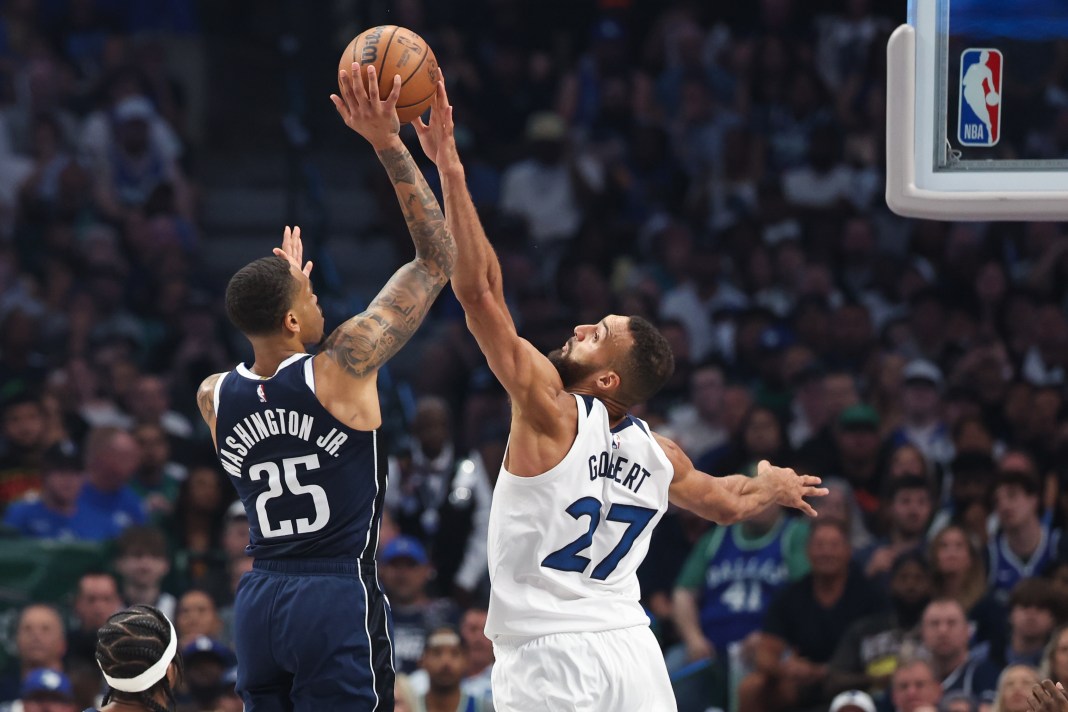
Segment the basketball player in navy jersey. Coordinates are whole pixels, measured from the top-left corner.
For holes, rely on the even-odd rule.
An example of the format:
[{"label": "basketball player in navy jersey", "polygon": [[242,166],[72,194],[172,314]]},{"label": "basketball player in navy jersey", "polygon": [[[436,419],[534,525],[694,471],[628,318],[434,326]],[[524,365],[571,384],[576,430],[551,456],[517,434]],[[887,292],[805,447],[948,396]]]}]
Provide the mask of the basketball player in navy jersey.
[{"label": "basketball player in navy jersey", "polygon": [[304,349],[323,340],[323,317],[309,279],[311,263],[304,264],[299,229],[286,229],[281,249],[238,270],[226,288],[227,316],[252,341],[255,363],[206,378],[197,395],[201,413],[211,428],[220,462],[236,487],[249,518],[253,571],[245,575],[235,598],[235,647],[239,662],[237,688],[250,712],[285,710],[393,710],[394,684],[387,604],[379,588],[375,560],[386,475],[383,450],[375,434],[382,421],[376,386],[377,371],[410,339],[452,272],[456,250],[437,201],[398,135],[399,123],[395,107],[400,89],[399,76],[387,98],[380,100],[374,68],[368,67],[368,89],[359,80],[359,66],[354,64],[351,73],[341,72],[342,95],[331,97],[344,122],[371,143],[394,185],[416,248],[416,258],[399,269],[365,311],[336,328],[313,358]]},{"label": "basketball player in navy jersey", "polygon": [[415,122],[421,145],[441,174],[448,227],[457,239],[458,257],[452,286],[465,310],[468,326],[513,403],[510,440],[491,504],[488,547],[491,593],[486,632],[494,644],[493,694],[497,712],[568,709],[637,712],[674,710],[676,705],[663,659],[641,604],[636,571],[648,550],[651,531],[671,502],[722,524],[755,514],[774,502],[816,514],[803,497],[826,494],[818,479],[761,462],[755,479],[739,475],[715,479],[700,472],[673,442],[653,433],[627,410],[656,393],[673,371],[673,355],[664,337],[643,318],[609,315],[596,324],[576,326],[572,339],[546,357],[518,335],[503,297],[500,265],[484,233],[464,181],[464,171],[455,147],[451,114],[443,83],[439,83],[429,126]]}]

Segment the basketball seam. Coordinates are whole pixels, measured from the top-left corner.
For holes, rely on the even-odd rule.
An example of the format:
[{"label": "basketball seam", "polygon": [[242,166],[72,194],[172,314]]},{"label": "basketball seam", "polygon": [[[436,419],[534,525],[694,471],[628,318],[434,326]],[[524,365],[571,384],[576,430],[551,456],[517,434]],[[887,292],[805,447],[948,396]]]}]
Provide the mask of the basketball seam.
[{"label": "basketball seam", "polygon": [[[399,30],[396,26],[388,41],[384,51],[383,50],[381,61],[381,67],[384,67],[388,56],[388,51],[394,38]],[[379,70],[379,74],[377,82],[380,99],[383,95],[383,91],[381,83],[383,78],[383,74],[380,67]],[[402,88],[403,86],[403,80],[402,82]]]},{"label": "basketball seam", "polygon": [[427,57],[431,52],[430,46],[424,42],[424,46],[426,50],[421,58],[420,62],[419,62],[408,76],[408,77],[402,80],[402,85],[414,76],[414,75],[422,65],[425,61]]},{"label": "basketball seam", "polygon": [[407,108],[415,106],[425,101],[434,95],[436,91],[436,87],[431,93],[420,99],[412,103],[403,105],[397,105],[397,109]]}]

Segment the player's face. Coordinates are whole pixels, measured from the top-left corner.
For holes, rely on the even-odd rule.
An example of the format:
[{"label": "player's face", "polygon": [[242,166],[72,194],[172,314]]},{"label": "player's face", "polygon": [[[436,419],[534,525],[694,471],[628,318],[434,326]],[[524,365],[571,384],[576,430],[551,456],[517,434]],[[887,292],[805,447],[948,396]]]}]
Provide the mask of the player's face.
[{"label": "player's face", "polygon": [[292,306],[292,310],[298,318],[301,330],[301,342],[307,345],[320,343],[323,339],[325,322],[322,310],[318,303],[317,296],[314,292],[310,278],[294,266],[290,264],[290,271],[293,277],[298,283],[298,289]]},{"label": "player's face", "polygon": [[573,335],[562,347],[549,353],[548,357],[559,373],[565,387],[569,389],[578,385],[600,371],[610,369],[614,360],[619,354],[620,349],[628,345],[622,342],[630,340],[628,322],[627,318],[614,315],[609,315],[596,324],[582,325],[575,327]]}]

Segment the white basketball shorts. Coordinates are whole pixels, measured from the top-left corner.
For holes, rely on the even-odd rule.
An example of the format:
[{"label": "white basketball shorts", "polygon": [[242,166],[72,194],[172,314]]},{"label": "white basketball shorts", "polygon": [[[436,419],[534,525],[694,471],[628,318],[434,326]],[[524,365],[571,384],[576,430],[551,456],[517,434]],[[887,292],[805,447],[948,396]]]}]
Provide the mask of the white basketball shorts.
[{"label": "white basketball shorts", "polygon": [[662,653],[649,626],[641,625],[622,629],[594,632],[553,634],[531,639],[499,639],[493,643],[496,660],[492,672],[493,699],[496,712],[678,712]]}]

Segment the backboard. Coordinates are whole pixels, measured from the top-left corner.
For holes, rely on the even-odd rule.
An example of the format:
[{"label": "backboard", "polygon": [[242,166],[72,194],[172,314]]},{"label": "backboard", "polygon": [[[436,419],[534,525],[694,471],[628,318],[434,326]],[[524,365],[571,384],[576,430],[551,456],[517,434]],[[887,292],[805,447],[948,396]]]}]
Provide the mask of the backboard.
[{"label": "backboard", "polygon": [[895,30],[888,44],[887,114],[887,205],[904,216],[957,220],[1068,220],[1068,0],[909,0],[908,23]]}]

